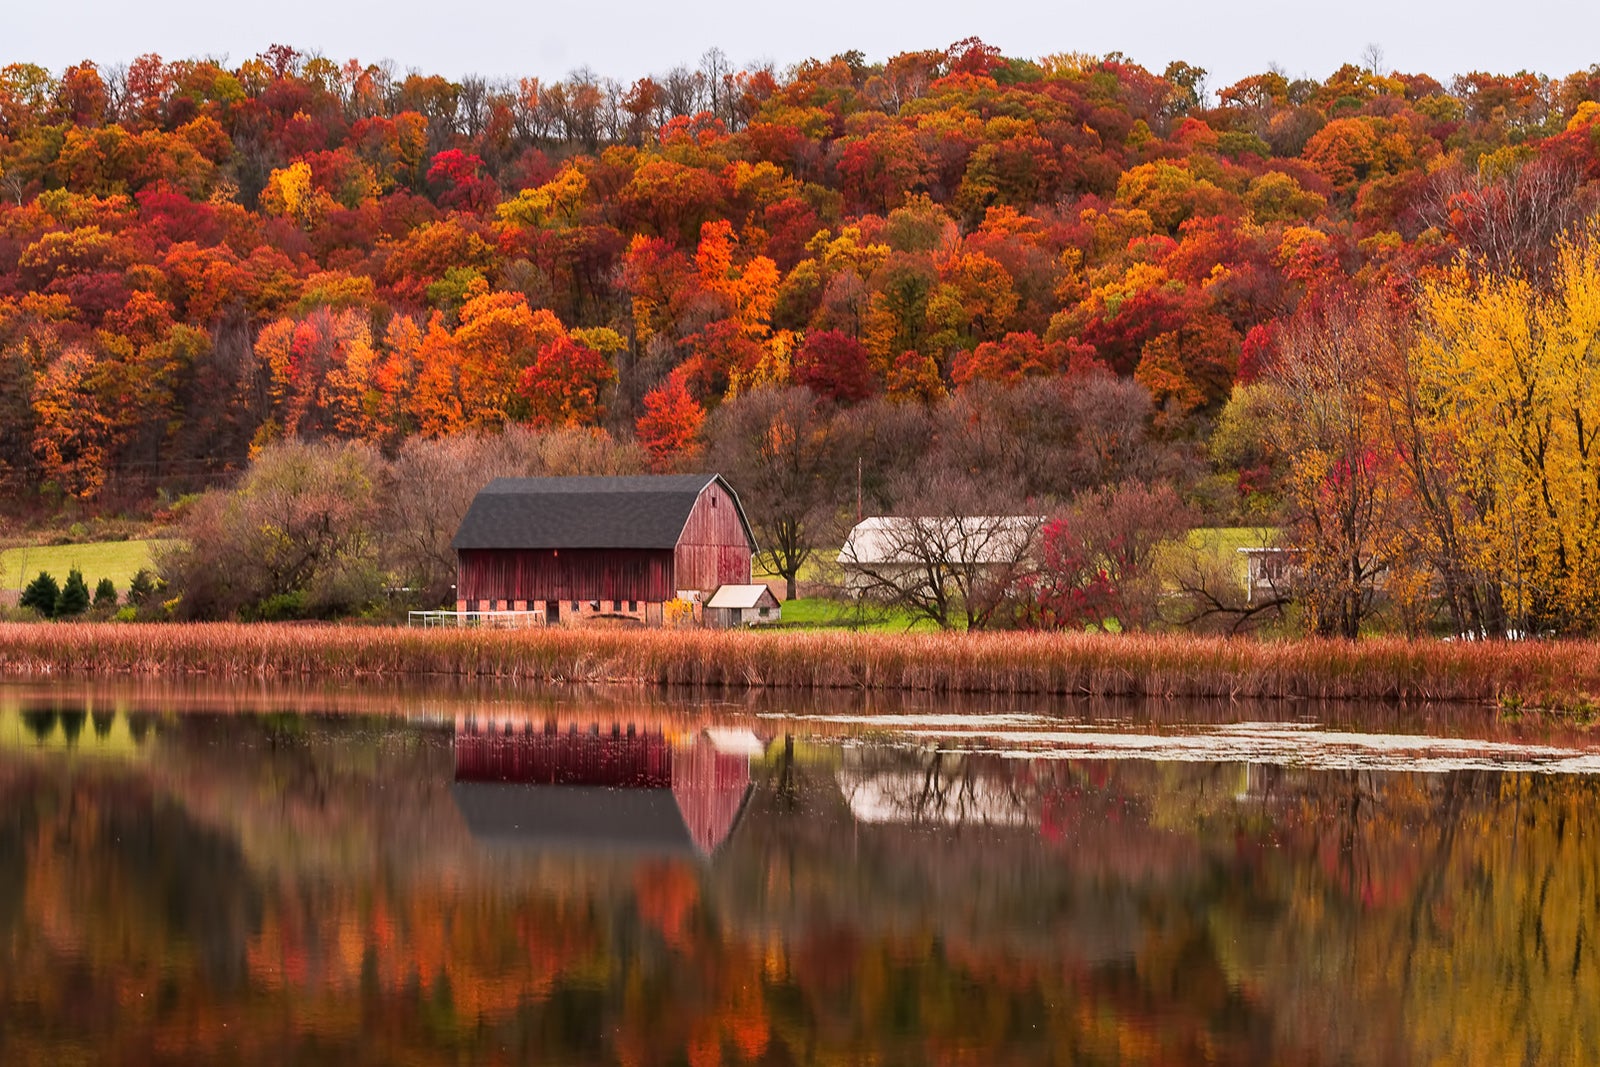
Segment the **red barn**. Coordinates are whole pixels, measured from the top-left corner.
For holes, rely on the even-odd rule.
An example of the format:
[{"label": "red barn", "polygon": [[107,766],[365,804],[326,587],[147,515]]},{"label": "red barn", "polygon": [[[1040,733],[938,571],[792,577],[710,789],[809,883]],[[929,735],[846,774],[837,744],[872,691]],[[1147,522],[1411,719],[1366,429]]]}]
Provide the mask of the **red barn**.
[{"label": "red barn", "polygon": [[663,604],[681,596],[702,600],[722,584],[749,584],[755,541],[737,495],[720,475],[498,478],[477,494],[452,543],[458,558],[457,611],[543,611],[547,623],[568,622],[597,617],[620,617],[658,626],[663,620]]},{"label": "red barn", "polygon": [[736,828],[751,789],[750,755],[722,750],[706,732],[669,741],[659,726],[637,730],[633,722],[593,720],[582,730],[576,722],[561,730],[556,722],[486,721],[458,717],[454,736],[455,778],[451,792],[472,836],[488,844],[541,848],[712,856]]}]

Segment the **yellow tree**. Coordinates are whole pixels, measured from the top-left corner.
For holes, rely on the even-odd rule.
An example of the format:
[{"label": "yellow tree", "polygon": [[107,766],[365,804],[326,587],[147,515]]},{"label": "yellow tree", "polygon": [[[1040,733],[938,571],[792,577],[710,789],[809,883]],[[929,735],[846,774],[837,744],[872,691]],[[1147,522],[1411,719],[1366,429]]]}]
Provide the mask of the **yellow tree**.
[{"label": "yellow tree", "polygon": [[535,188],[522,190],[517,196],[501,204],[496,210],[497,217],[508,226],[534,228],[569,226],[576,222],[583,206],[589,187],[587,179],[576,166],[568,165],[551,181]]},{"label": "yellow tree", "polygon": [[1479,505],[1469,540],[1477,567],[1496,572],[1504,595],[1520,625],[1591,634],[1600,626],[1600,380],[1600,227],[1560,241],[1549,283],[1543,287],[1517,272],[1475,272],[1466,266],[1425,287],[1423,326],[1412,362],[1429,428],[1448,442],[1451,459]]}]

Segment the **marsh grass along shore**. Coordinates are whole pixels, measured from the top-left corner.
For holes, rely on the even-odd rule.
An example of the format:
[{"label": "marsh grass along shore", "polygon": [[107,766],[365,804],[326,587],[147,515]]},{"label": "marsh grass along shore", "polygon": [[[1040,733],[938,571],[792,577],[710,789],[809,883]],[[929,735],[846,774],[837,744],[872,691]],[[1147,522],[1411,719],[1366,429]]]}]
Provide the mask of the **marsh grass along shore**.
[{"label": "marsh grass along shore", "polygon": [[612,683],[732,689],[842,690],[1242,699],[1288,698],[1491,703],[1509,709],[1545,707],[1587,718],[1600,691],[1600,643],[1580,642],[1454,644],[1396,639],[1269,642],[1174,635],[785,633],[718,631],[427,631],[383,628],[254,624],[0,624],[0,674],[15,678],[116,676],[252,678],[457,678],[559,683]]}]

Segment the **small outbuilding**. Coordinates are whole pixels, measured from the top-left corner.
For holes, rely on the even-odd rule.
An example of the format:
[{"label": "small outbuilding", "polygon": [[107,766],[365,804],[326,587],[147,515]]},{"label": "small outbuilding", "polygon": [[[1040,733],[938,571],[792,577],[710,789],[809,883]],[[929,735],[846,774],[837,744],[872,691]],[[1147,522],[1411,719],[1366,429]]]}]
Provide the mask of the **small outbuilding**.
[{"label": "small outbuilding", "polygon": [[755,540],[736,493],[720,475],[506,478],[494,480],[477,494],[451,544],[458,557],[457,612],[526,612],[551,625],[605,618],[661,626],[667,601],[702,602],[721,586],[749,584]]},{"label": "small outbuilding", "polygon": [[767,584],[722,585],[704,605],[703,620],[706,626],[714,628],[729,628],[781,621],[781,605]]}]

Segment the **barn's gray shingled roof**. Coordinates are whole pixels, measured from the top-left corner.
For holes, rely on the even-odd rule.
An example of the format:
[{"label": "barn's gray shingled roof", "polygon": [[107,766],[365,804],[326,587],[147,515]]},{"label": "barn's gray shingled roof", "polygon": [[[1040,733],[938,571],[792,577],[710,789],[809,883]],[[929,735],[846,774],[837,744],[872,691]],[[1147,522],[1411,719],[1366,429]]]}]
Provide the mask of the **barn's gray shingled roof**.
[{"label": "barn's gray shingled roof", "polygon": [[734,503],[753,547],[755,542],[735,492],[718,474],[656,476],[496,478],[477,494],[452,542],[452,549],[670,549],[675,547],[700,492],[713,481],[720,482]]},{"label": "barn's gray shingled roof", "polygon": [[534,785],[505,782],[457,782],[452,785],[452,796],[473,837],[490,844],[583,851],[694,855],[697,847],[672,790],[558,785]]}]

